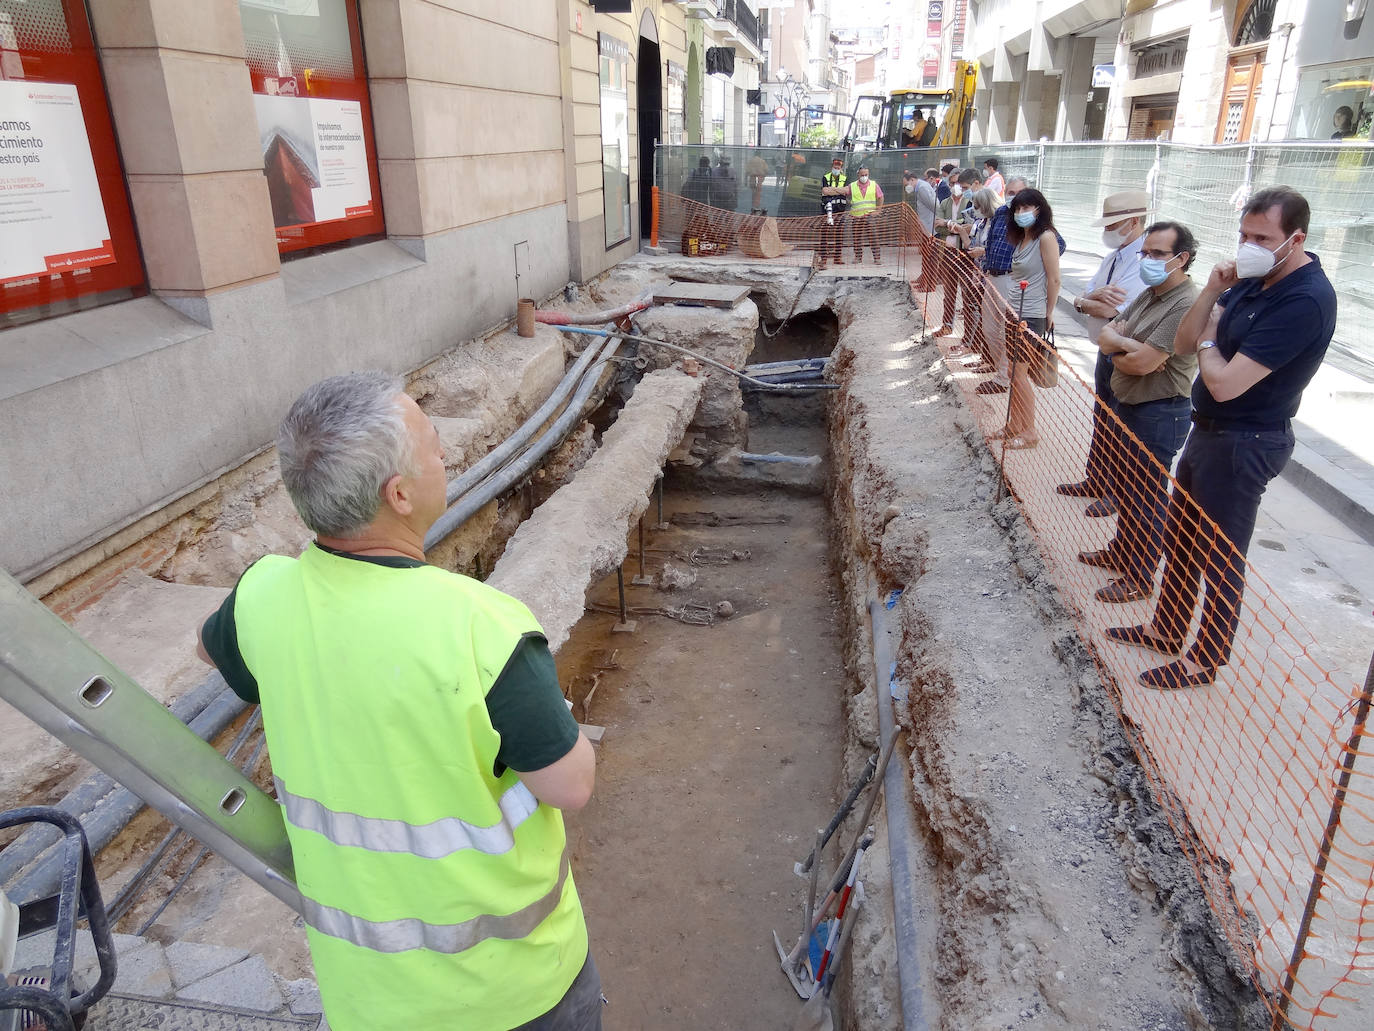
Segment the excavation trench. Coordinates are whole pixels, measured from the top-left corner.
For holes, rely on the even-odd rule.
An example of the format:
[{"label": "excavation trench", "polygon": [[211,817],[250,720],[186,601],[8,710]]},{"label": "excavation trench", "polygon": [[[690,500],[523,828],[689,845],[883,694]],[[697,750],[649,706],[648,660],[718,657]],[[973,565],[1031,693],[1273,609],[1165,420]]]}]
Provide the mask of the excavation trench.
[{"label": "excavation trench", "polygon": [[[691,380],[678,357],[632,348],[604,384],[604,402],[522,487],[482,513],[430,557],[521,596],[549,626],[564,689],[580,722],[602,728],[596,797],[568,821],[575,869],[608,999],[607,1028],[789,1028],[802,1003],[781,971],[772,932],[790,947],[800,934],[807,883],[792,872],[879,741],[880,707],[888,706],[904,732],[893,759],[901,794],[884,798],[872,821],[877,840],[864,860],[864,901],[836,991],[837,1025],[852,1028],[1173,1028],[1248,1025],[1254,1004],[1217,940],[1188,869],[1146,790],[1092,667],[1040,566],[1035,542],[1009,502],[994,504],[994,464],[946,385],[934,348],[923,343],[904,283],[804,283],[791,271],[717,268],[716,278],[751,283],[754,298],[731,312],[654,308],[636,320],[641,334],[692,343],[731,365],[830,355],[836,390],[789,398],[740,391],[734,379],[709,369]],[[155,879],[119,928],[167,941],[211,942],[261,952],[282,982],[311,974],[297,917],[212,855],[156,915],[200,849],[189,845]],[[253,528],[272,551],[300,545],[265,471],[194,533],[145,587],[188,622],[213,607],[232,583]],[[449,391],[442,361],[411,384],[464,465],[491,445],[470,423],[471,397]],[[116,893],[162,837],[167,825],[145,810],[99,860],[103,885]],[[604,307],[627,302],[651,283],[702,276],[691,263],[647,261],[620,267],[587,300]],[[643,418],[677,404],[687,409],[661,454],[639,440]],[[881,599],[894,668],[875,671],[869,605]],[[136,590],[96,614],[127,627],[135,612],[159,626]],[[65,759],[30,797],[52,802],[83,772]],[[546,345],[515,374],[557,379],[566,356]],[[162,660],[169,694],[199,675],[191,665]],[[824,855],[824,876],[861,828],[848,821]],[[889,842],[887,807],[901,807],[912,830]],[[905,882],[892,884],[892,852],[906,858]],[[592,583],[559,573],[590,562]],[[260,785],[271,783],[265,757],[253,769]],[[663,467],[662,516],[652,478]]]}]

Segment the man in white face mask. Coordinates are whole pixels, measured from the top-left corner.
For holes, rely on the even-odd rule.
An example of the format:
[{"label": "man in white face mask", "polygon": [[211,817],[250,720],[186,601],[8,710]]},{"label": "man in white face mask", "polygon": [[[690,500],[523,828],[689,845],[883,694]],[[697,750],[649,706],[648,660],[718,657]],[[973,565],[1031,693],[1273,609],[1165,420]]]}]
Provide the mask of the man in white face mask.
[{"label": "man in white face mask", "polygon": [[[1109,195],[1103,202],[1103,217],[1092,224],[1102,228],[1102,243],[1109,249],[1083,293],[1072,300],[1090,340],[1097,345],[1102,328],[1122,313],[1146,288],[1139,275],[1145,216],[1153,210],[1149,194],[1141,190],[1126,190]],[[1056,491],[1067,496],[1100,499],[1087,507],[1085,514],[1094,517],[1111,515],[1118,508],[1109,491],[1106,459],[1112,448],[1111,424],[1105,411],[1116,407],[1111,387],[1112,357],[1099,349],[1095,368],[1094,387],[1097,398],[1094,408],[1093,428],[1083,480],[1060,484]]]},{"label": "man in white face mask", "polygon": [[[1201,583],[1206,582],[1201,618],[1195,642],[1179,659],[1141,674],[1140,683],[1160,691],[1211,685],[1219,668],[1228,663],[1244,590],[1245,558],[1266,484],[1283,470],[1295,446],[1290,420],[1297,413],[1303,392],[1323,360],[1336,326],[1336,296],[1318,258],[1303,249],[1311,213],[1306,199],[1289,187],[1273,187],[1254,194],[1242,213],[1237,260],[1218,263],[1176,332],[1175,347],[1178,354],[1197,353],[1199,374],[1192,391],[1192,429],[1179,462],[1165,530],[1165,564],[1158,605],[1149,624],[1107,629],[1107,637],[1175,656],[1183,649]],[[1222,535],[1211,534],[1203,515],[1215,522]]]}]

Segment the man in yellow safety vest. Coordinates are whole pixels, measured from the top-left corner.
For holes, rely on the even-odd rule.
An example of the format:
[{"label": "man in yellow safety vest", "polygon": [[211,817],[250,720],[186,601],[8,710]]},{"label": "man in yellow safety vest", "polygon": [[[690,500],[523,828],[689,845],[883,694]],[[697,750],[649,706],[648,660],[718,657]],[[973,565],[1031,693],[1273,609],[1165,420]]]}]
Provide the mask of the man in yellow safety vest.
[{"label": "man in yellow safety vest", "polygon": [[880,247],[875,231],[876,219],[870,217],[883,203],[883,192],[880,186],[870,178],[867,166],[860,166],[856,181],[850,185],[850,200],[849,215],[851,220],[855,263],[862,261],[865,242],[871,247],[875,263],[881,262]]},{"label": "man in yellow safety vest", "polygon": [[277,445],[284,484],[315,540],[299,558],[269,555],[254,563],[201,630],[199,655],[217,666],[238,695],[260,703],[278,797],[283,806],[310,947],[327,1021],[334,1031],[540,1028],[579,1031],[600,1029],[601,994],[581,906],[572,877],[561,810],[585,806],[594,787],[595,754],[565,706],[552,657],[540,627],[523,603],[484,584],[424,563],[424,534],[447,507],[444,456],[436,429],[394,376],[361,372],[322,380],[298,397],[282,424]]}]

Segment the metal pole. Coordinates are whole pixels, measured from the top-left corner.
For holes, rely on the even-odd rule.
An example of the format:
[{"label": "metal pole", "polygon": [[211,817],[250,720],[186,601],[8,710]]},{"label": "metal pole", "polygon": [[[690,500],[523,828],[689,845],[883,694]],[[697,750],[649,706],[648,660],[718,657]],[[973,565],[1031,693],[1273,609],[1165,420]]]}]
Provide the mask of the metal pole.
[{"label": "metal pole", "polygon": [[1271,1025],[1271,1031],[1278,1031],[1289,1023],[1287,1016],[1297,972],[1305,953],[1305,945],[1309,936],[1316,906],[1325,883],[1325,872],[1334,843],[1335,834],[1339,826],[1348,788],[1374,695],[1374,656],[1372,656],[1361,695],[1356,703],[1354,724],[1345,748],[1335,794],[1319,848],[1313,876],[1294,946],[1285,974],[1278,1008]]},{"label": "metal pole", "polygon": [[625,589],[623,573],[623,562],[617,568],[617,580],[619,615],[619,620],[622,625],[627,624],[627,611]]}]

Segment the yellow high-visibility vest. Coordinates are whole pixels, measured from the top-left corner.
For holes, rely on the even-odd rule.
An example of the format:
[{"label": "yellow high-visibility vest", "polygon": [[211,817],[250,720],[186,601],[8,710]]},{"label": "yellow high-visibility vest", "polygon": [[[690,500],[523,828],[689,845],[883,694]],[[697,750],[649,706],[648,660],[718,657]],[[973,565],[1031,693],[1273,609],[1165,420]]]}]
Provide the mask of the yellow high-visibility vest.
[{"label": "yellow high-visibility vest", "polygon": [[851,218],[863,217],[875,210],[877,206],[877,194],[878,188],[876,182],[870,179],[866,196],[860,193],[861,184],[856,181],[850,185],[850,206],[849,213]]},{"label": "yellow high-visibility vest", "polygon": [[330,554],[313,545],[297,560],[271,555],[252,565],[237,586],[234,613],[240,653],[260,688],[264,725],[305,911],[310,948],[327,1019],[334,1031],[370,1031],[389,1026],[415,1031],[507,1031],[547,1012],[560,1001],[586,961],[588,944],[585,920],[569,868],[562,813],[537,801],[513,770],[493,771],[500,740],[484,701],[522,636],[542,632],[524,604],[478,582],[431,566],[397,569]]}]

